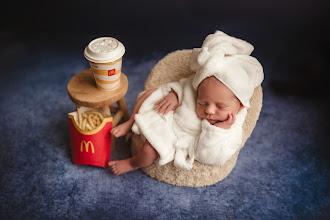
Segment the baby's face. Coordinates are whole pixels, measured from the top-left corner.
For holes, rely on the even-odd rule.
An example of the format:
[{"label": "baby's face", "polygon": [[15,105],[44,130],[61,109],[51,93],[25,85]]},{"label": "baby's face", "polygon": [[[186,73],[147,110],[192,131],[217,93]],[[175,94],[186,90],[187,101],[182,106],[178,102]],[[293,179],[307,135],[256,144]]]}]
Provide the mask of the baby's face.
[{"label": "baby's face", "polygon": [[214,77],[209,77],[202,81],[198,88],[198,93],[196,105],[196,110],[197,116],[201,119],[208,119],[209,123],[213,125],[218,122],[228,120],[228,115],[233,113],[235,115],[237,114],[238,110],[244,107],[233,93],[231,90],[230,90],[222,83]]}]

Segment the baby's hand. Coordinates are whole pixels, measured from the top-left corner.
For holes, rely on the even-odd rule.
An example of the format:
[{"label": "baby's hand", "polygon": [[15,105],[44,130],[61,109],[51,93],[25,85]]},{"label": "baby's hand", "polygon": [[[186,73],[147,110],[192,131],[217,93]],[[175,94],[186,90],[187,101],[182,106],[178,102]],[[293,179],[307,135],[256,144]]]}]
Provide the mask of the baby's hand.
[{"label": "baby's hand", "polygon": [[176,93],[172,90],[172,91],[168,93],[165,97],[161,99],[156,103],[155,104],[155,110],[160,114],[166,115],[169,111],[173,110],[173,111],[177,108],[179,103],[178,98]]},{"label": "baby's hand", "polygon": [[236,116],[232,113],[230,114],[228,114],[228,116],[227,120],[220,122],[215,123],[214,125],[220,128],[225,129],[230,129],[231,127],[234,123],[236,119]]}]

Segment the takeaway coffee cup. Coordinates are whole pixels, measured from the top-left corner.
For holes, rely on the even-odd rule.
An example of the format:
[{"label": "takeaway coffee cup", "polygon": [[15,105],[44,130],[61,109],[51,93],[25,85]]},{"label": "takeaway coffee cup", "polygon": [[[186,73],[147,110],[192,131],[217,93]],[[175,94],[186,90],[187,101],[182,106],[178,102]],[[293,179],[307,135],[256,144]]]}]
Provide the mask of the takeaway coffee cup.
[{"label": "takeaway coffee cup", "polygon": [[96,84],[99,89],[103,91],[111,91],[117,89],[119,86],[121,74],[122,58],[125,52],[125,48],[123,44],[114,38],[110,37],[102,37],[94,40],[90,42],[84,51],[84,56],[89,62],[95,78]]}]

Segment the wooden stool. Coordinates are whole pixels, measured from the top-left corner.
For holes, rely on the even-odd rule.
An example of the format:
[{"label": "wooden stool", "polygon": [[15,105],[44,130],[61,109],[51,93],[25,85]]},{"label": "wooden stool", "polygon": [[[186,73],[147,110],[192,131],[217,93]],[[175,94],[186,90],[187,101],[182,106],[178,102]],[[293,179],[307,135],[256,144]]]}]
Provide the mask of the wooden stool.
[{"label": "wooden stool", "polygon": [[[126,102],[124,97],[127,91],[128,87],[128,80],[125,74],[121,73],[120,84],[118,88],[112,91],[102,91],[97,88],[93,74],[91,68],[83,71],[72,77],[67,86],[68,93],[70,98],[76,105],[78,107],[82,106],[94,108],[101,108],[105,116],[111,116],[111,113],[114,113],[112,125],[114,127],[118,124],[121,119],[128,120],[129,118],[129,114],[127,109]],[[109,106],[114,103],[117,102],[117,107],[113,106]],[[114,140],[114,138],[111,139]]]}]

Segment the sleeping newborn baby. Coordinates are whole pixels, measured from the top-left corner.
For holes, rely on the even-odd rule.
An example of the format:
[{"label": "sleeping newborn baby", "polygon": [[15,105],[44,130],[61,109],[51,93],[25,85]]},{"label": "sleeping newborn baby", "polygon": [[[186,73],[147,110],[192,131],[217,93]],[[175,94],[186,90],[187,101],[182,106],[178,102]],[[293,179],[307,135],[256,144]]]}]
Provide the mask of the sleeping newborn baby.
[{"label": "sleeping newborn baby", "polygon": [[147,166],[156,161],[160,166],[172,161],[177,168],[189,170],[193,167],[194,160],[211,165],[223,165],[237,150],[240,146],[242,141],[242,126],[249,107],[249,101],[255,89],[263,81],[263,72],[262,67],[258,61],[250,55],[253,50],[253,46],[245,41],[229,36],[222,32],[217,31],[205,39],[201,48],[194,49],[191,58],[191,69],[196,72],[188,78],[182,79],[178,82],[172,82],[147,91],[141,94],[128,121],[112,129],[111,133],[116,137],[124,136],[130,129],[137,134],[142,134],[145,139],[143,146],[134,157],[123,160],[108,162],[112,172],[117,175],[143,167]]}]

